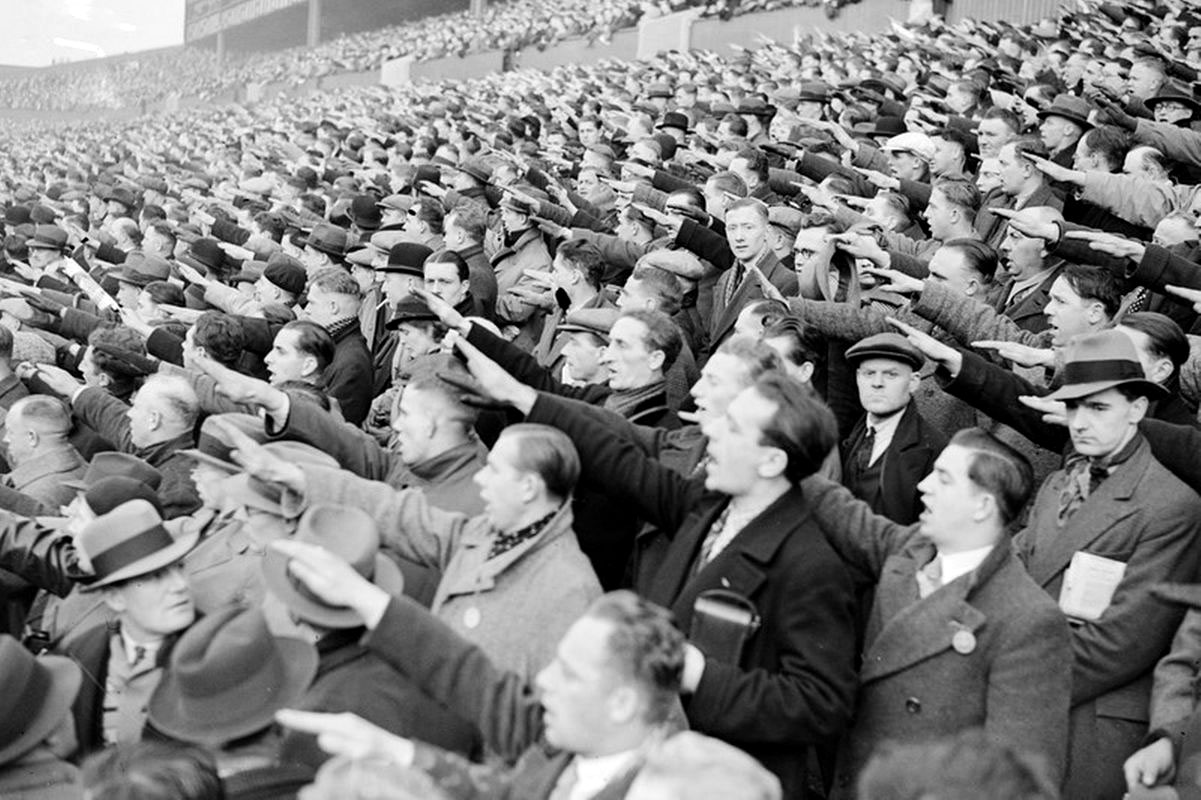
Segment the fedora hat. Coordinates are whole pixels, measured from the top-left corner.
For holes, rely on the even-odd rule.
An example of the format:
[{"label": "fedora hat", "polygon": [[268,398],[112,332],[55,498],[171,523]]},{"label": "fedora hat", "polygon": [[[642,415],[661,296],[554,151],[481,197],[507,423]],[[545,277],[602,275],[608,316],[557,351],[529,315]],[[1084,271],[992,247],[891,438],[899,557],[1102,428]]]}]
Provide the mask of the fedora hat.
[{"label": "fedora hat", "polygon": [[113,276],[117,281],[132,284],[139,287],[144,287],[153,282],[167,280],[171,274],[171,267],[167,260],[158,255],[150,254],[131,254],[120,270],[114,271]]},{"label": "fedora hat", "polygon": [[1091,129],[1094,125],[1087,119],[1091,108],[1085,99],[1068,94],[1061,94],[1056,96],[1050,106],[1038,112],[1037,116],[1041,120],[1051,116],[1055,116],[1074,122],[1086,131]]},{"label": "fedora hat", "polygon": [[69,713],[80,687],[82,677],[79,667],[70,658],[59,656],[36,657],[11,636],[3,634],[0,638],[0,675],[4,675],[4,691],[0,693],[0,765],[11,763],[27,753],[49,736]]},{"label": "fedora hat", "polygon": [[608,343],[610,339],[610,331],[620,314],[620,310],[613,308],[594,308],[577,310],[566,315],[565,321],[558,326],[558,330],[570,333],[577,333],[581,332],[593,334]]},{"label": "fedora hat", "polygon": [[224,413],[207,416],[202,424],[195,448],[180,450],[179,454],[232,474],[241,473],[242,467],[232,460],[231,454],[234,448],[230,442],[226,426],[233,426],[259,443],[265,442],[267,437],[262,420],[254,415],[242,413]]},{"label": "fedora hat", "polygon": [[[380,534],[374,519],[362,509],[332,505],[314,505],[301,516],[293,539],[321,546],[348,563],[362,576],[393,595],[401,595],[404,587],[403,577],[397,564],[380,551]],[[331,605],[317,597],[288,571],[290,559],[275,548],[267,548],[261,567],[267,588],[302,620],[327,628],[352,628],[362,625],[362,619],[350,608]]]},{"label": "fedora hat", "polygon": [[407,323],[420,322],[431,322],[438,321],[438,316],[431,311],[425,302],[411,295],[406,295],[399,302],[393,311],[391,318],[386,322],[385,327],[390,330],[394,330]]},{"label": "fedora hat", "polygon": [[870,137],[894,137],[903,134],[907,132],[907,126],[903,119],[893,116],[881,116],[876,119],[872,127],[863,131],[862,135]]},{"label": "fedora hat", "polygon": [[327,224],[322,224],[315,227],[304,242],[305,245],[339,260],[346,252],[347,239],[346,230]]},{"label": "fedora hat", "polygon": [[118,476],[127,477],[140,481],[153,490],[157,490],[163,481],[162,473],[144,460],[129,454],[110,451],[106,451],[97,454],[93,457],[84,474],[79,480],[63,480],[60,484],[76,490],[86,490],[104,478]]},{"label": "fedora hat", "polygon": [[225,262],[225,253],[217,240],[209,237],[201,237],[190,244],[188,250],[179,256],[179,261],[202,271],[220,272],[224,270]]},{"label": "fedora hat", "polygon": [[1052,400],[1076,400],[1119,386],[1124,386],[1141,391],[1152,400],[1167,396],[1167,391],[1161,386],[1147,379],[1132,340],[1119,330],[1106,330],[1074,337],[1064,348],[1064,365],[1059,374],[1061,386],[1046,397]]},{"label": "fedora hat", "polygon": [[391,246],[386,264],[376,269],[380,272],[387,273],[404,273],[423,277],[423,265],[427,258],[434,252],[431,248],[412,242],[400,242]]},{"label": "fedora hat", "polygon": [[[240,505],[282,517],[295,516],[287,514],[282,505],[283,489],[278,485],[267,482],[246,473],[240,473],[227,478],[222,484],[225,496]],[[340,465],[332,456],[312,446],[296,441],[274,441],[263,445],[268,452],[291,463],[307,466],[336,468]]]},{"label": "fedora hat", "polygon": [[98,517],[83,528],[77,538],[77,544],[87,556],[96,579],[80,589],[88,591],[118,583],[151,573],[177,562],[187,554],[197,542],[200,531],[192,531],[175,540],[164,526],[162,518],[150,503],[140,498],[122,504],[111,511]]},{"label": "fedora hat", "polygon": [[133,478],[121,476],[110,476],[99,480],[85,491],[83,495],[84,501],[95,516],[100,516],[108,513],[123,504],[132,500],[139,499],[149,502],[161,516],[162,510],[161,498],[148,485]]},{"label": "fedora hat", "polygon": [[1201,112],[1201,105],[1192,93],[1175,84],[1169,84],[1163,88],[1160,93],[1146,100],[1144,105],[1153,112],[1160,103],[1173,102],[1187,106],[1195,116]]},{"label": "fedora hat", "polygon": [[155,730],[180,741],[216,746],[254,734],[270,726],[277,710],[293,705],[309,687],[316,673],[318,658],[315,648],[302,640],[272,636],[262,610],[233,605],[202,618],[185,631],[173,648],[167,669],[148,703],[148,721]]},{"label": "fedora hat", "polygon": [[27,248],[55,250],[62,252],[68,248],[68,235],[65,230],[55,225],[36,225],[33,236],[25,242]]},{"label": "fedora hat", "polygon": [[897,333],[886,332],[864,338],[847,350],[845,355],[847,362],[853,365],[871,358],[881,358],[896,361],[909,366],[916,371],[921,369],[925,362],[925,356],[904,336]]},{"label": "fedora hat", "polygon": [[657,129],[674,128],[686,132],[691,128],[690,121],[687,115],[681,112],[675,111],[671,111],[664,114],[662,120],[656,127]]}]

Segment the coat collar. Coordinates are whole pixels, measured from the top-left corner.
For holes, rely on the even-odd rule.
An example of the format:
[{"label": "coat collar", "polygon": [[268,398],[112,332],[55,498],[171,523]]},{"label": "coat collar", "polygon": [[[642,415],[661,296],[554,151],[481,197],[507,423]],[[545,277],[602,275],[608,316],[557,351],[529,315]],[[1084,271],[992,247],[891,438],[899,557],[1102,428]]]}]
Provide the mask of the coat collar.
[{"label": "coat collar", "polygon": [[14,468],[9,474],[9,481],[18,490],[34,481],[50,476],[84,469],[87,465],[73,446],[65,445],[36,456]]},{"label": "coat collar", "polygon": [[173,457],[178,451],[192,448],[196,445],[193,433],[189,432],[175,438],[139,449],[135,454],[157,468]]},{"label": "coat collar", "polygon": [[546,547],[565,536],[573,534],[573,516],[570,502],[564,502],[538,535],[493,558],[487,558],[495,535],[491,529],[480,530],[478,534],[463,538],[463,550],[470,555],[471,568],[445,571],[438,593],[444,597],[488,591],[495,588],[498,577],[512,565],[529,555]]},{"label": "coat collar", "polygon": [[409,470],[414,476],[429,483],[436,483],[448,476],[457,472],[467,466],[479,461],[481,454],[486,455],[486,450],[478,440],[472,439],[425,460],[412,465]]},{"label": "coat collar", "polygon": [[[975,592],[1013,558],[1008,536],[998,542],[977,569],[955,580],[922,600],[917,597],[916,572],[936,555],[936,547],[923,537],[918,542],[887,562],[877,590],[876,605],[878,611],[887,615],[892,607],[900,609],[883,622],[880,630],[867,645],[860,678],[865,683],[885,677],[953,647],[967,657],[975,647],[975,635],[986,623],[987,615],[971,603]],[[972,635],[969,639],[959,639],[962,646],[970,642],[971,650],[964,652],[956,647],[955,636],[962,631]]]},{"label": "coat collar", "polygon": [[[1027,532],[1034,537],[1033,552],[1026,563],[1031,575],[1041,586],[1047,587],[1067,567],[1076,552],[1084,549],[1139,510],[1139,504],[1130,502],[1138,491],[1153,461],[1149,445],[1141,436],[1133,455],[1100,484],[1061,529],[1050,516],[1055,509],[1039,518],[1045,520],[1041,528]],[[1055,504],[1066,477],[1065,470],[1059,470],[1048,479],[1044,491],[1051,495],[1043,501]]]}]

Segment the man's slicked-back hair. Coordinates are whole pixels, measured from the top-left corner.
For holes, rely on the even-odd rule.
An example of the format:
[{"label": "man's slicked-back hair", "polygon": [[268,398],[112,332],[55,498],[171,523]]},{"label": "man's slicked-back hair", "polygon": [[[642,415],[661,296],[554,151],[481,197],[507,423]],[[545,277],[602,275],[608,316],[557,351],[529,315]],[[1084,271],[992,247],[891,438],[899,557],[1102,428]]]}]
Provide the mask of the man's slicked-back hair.
[{"label": "man's slicked-back hair", "polygon": [[674,363],[683,348],[683,338],[677,325],[664,312],[645,309],[623,311],[619,318],[629,318],[639,322],[646,327],[644,342],[648,352],[661,351],[664,355],[664,362],[660,370],[665,373]]},{"label": "man's slicked-back hair", "polygon": [[777,351],[762,341],[751,336],[743,335],[736,335],[729,338],[719,346],[717,353],[728,355],[740,360],[747,367],[749,385],[766,373],[783,369],[783,363]]},{"label": "man's slicked-back hair", "polygon": [[506,427],[501,436],[519,439],[515,454],[515,467],[519,470],[536,474],[542,479],[549,494],[557,499],[566,499],[571,496],[578,481],[581,468],[578,452],[573,442],[564,432],[546,425],[531,423],[521,423]]},{"label": "man's slicked-back hair", "polygon": [[1033,489],[1033,470],[1028,459],[1017,450],[978,427],[959,430],[948,443],[971,451],[972,455],[968,469],[968,478],[978,487],[994,497],[1003,526],[1010,526],[1017,520]]},{"label": "man's slicked-back hair", "polygon": [[646,721],[650,723],[666,722],[672,714],[680,688],[683,671],[685,638],[675,625],[670,611],[647,600],[630,590],[619,590],[606,594],[594,601],[584,615],[610,623],[613,627],[607,643],[610,664],[622,674],[638,684],[647,700]]},{"label": "man's slicked-back hair", "polygon": [[763,427],[761,444],[782,450],[788,459],[784,475],[793,485],[818,471],[837,441],[837,425],[833,413],[823,401],[802,384],[781,371],[767,373],[759,377],[754,384],[755,391],[776,406],[775,412]]}]

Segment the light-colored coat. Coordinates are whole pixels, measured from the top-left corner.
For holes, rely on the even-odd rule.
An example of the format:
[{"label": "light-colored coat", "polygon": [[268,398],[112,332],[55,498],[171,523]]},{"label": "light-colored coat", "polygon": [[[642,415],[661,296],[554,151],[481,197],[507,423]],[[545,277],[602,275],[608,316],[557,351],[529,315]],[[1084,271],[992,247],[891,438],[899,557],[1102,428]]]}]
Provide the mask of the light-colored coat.
[{"label": "light-colored coat", "polygon": [[487,558],[496,533],[484,516],[471,517],[431,507],[421,490],[396,491],[386,484],[367,481],[342,470],[305,467],[306,491],[303,498],[285,495],[285,509],[298,511],[310,504],[331,503],[364,509],[375,519],[386,547],[411,560],[441,570],[442,576],[430,610],[460,635],[478,645],[500,669],[515,671],[529,680],[551,661],[562,635],[602,592],[589,560],[581,553],[572,529],[571,503],[564,504],[540,534],[495,558]]}]

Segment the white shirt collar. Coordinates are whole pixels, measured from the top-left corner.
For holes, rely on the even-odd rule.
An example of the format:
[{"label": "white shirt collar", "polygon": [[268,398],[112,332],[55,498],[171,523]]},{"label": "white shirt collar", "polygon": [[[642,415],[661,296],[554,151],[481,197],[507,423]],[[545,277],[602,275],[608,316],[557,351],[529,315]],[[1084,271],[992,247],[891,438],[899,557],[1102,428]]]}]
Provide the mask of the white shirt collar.
[{"label": "white shirt collar", "polygon": [[945,585],[958,578],[976,569],[987,557],[995,545],[991,545],[983,547],[951,554],[940,553],[937,557],[941,562],[941,583]]},{"label": "white shirt collar", "polygon": [[638,748],[604,756],[590,757],[576,756],[575,763],[577,778],[569,796],[569,800],[586,800],[597,795],[614,779],[631,767],[641,752]]},{"label": "white shirt collar", "polygon": [[138,647],[142,647],[145,655],[149,660],[149,663],[153,664],[157,662],[157,654],[162,644],[162,640],[145,643],[139,643],[129,637],[123,627],[119,631],[123,647],[127,661],[131,666],[135,664],[135,656]]}]

